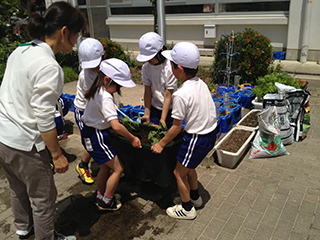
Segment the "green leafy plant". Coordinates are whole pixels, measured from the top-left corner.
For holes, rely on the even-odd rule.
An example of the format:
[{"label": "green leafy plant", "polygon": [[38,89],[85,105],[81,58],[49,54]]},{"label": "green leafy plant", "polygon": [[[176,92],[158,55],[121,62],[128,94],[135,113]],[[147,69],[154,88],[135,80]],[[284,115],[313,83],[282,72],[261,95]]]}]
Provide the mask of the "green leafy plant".
[{"label": "green leafy plant", "polygon": [[301,88],[298,80],[293,78],[288,75],[288,73],[284,72],[280,74],[275,72],[273,72],[257,79],[257,83],[253,88],[252,93],[255,94],[258,99],[258,102],[262,102],[263,98],[263,96],[269,93],[276,93],[278,90],[276,86],[275,85],[276,82],[286,85],[292,86],[296,88],[296,89],[300,89]]},{"label": "green leafy plant", "polygon": [[130,133],[132,133],[139,130],[140,126],[138,122],[134,121],[133,121],[127,116],[123,119],[122,123]]},{"label": "green leafy plant", "polygon": [[16,42],[5,44],[1,44],[0,42],[0,86],[3,78],[6,66],[6,64],[8,57],[11,53],[19,44],[19,42],[15,41]]},{"label": "green leafy plant", "polygon": [[102,44],[106,55],[106,59],[113,58],[117,58],[125,62],[130,67],[134,67],[138,66],[138,65],[137,61],[133,60],[132,61],[131,54],[128,50],[126,50],[118,43],[109,39],[110,38],[100,38],[99,40]]},{"label": "green leafy plant", "polygon": [[77,80],[79,75],[78,71],[71,67],[63,67],[64,77],[64,83],[72,82],[73,81]]},{"label": "green leafy plant", "polygon": [[70,67],[74,69],[78,69],[79,65],[79,60],[77,51],[72,50],[70,53],[66,53],[58,52],[55,56],[57,61],[60,65],[62,67]]},{"label": "green leafy plant", "polygon": [[[273,60],[273,49],[269,38],[250,28],[245,28],[245,30],[243,33],[239,32],[235,33],[235,36],[243,34],[242,44],[241,41],[241,37],[234,38],[234,44],[233,51],[234,53],[239,51],[241,45],[239,60],[237,68],[237,74],[240,75],[241,81],[244,83],[250,83],[254,85],[258,77],[263,76],[269,73],[269,67]],[[213,72],[213,79],[218,80],[219,61],[220,57],[221,57],[221,62],[220,69],[225,71],[227,58],[223,56],[220,56],[220,52],[226,52],[227,46],[227,41],[232,40],[229,38],[222,38],[222,40],[219,40],[216,44],[214,52],[214,57],[215,59],[212,66]],[[237,55],[233,55],[232,62],[231,70],[235,70],[237,61]],[[220,85],[223,81],[223,75],[220,75]],[[234,74],[231,77],[233,80]],[[222,47],[220,50],[220,46]]]},{"label": "green leafy plant", "polygon": [[148,136],[148,140],[151,140],[151,145],[152,145],[159,142],[167,133],[168,132],[167,128],[166,130],[162,124],[161,126],[157,127],[154,128],[157,130],[151,131],[149,132]]}]

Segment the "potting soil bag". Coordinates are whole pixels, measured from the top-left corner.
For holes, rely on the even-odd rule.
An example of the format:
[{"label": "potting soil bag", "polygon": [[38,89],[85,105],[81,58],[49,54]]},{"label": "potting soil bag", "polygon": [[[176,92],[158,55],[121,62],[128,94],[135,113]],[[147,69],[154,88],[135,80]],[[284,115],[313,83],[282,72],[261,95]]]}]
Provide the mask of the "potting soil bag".
[{"label": "potting soil bag", "polygon": [[286,99],[284,94],[277,93],[274,93],[270,94],[266,94],[263,98],[263,109],[269,108],[271,106],[275,106],[277,111],[281,133],[281,138],[284,145],[292,144],[294,141],[292,127],[291,129],[289,118],[289,113],[288,109],[289,103]]},{"label": "potting soil bag", "polygon": [[289,154],[282,143],[281,136],[279,121],[276,107],[273,106],[268,108],[261,111],[258,115],[259,129],[253,141],[249,158],[262,158],[280,156]]},{"label": "potting soil bag", "polygon": [[[288,117],[293,134],[294,141],[303,140],[306,136],[306,134],[310,127],[310,121],[304,122],[304,118],[306,113],[306,105],[309,106],[308,102],[311,95],[308,91],[301,89],[297,89],[293,87],[282,84],[276,82],[275,84],[279,92],[285,92],[285,96],[287,100],[288,111],[289,115]],[[305,117],[308,119],[308,116]]]}]

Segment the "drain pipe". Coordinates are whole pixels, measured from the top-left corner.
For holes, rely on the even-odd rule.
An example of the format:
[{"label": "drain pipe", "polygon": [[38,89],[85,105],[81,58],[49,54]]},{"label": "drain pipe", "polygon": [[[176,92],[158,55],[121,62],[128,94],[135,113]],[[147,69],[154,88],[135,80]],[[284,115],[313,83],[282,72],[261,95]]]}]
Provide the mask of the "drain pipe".
[{"label": "drain pipe", "polygon": [[309,44],[309,34],[311,18],[312,0],[304,0],[303,2],[304,12],[304,16],[302,24],[303,24],[302,29],[302,43],[301,48],[300,61],[301,63],[305,63],[307,61]]},{"label": "drain pipe", "polygon": [[159,34],[162,38],[165,45],[166,45],[166,28],[165,17],[165,13],[164,0],[157,0],[157,6],[158,24],[158,32]]}]

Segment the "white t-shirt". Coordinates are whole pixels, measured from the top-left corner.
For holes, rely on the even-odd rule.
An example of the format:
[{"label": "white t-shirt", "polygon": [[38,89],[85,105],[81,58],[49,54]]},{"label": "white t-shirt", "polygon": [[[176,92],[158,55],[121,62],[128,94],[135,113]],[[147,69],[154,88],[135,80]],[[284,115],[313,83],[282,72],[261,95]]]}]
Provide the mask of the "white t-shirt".
[{"label": "white t-shirt", "polygon": [[84,96],[84,95],[86,92],[92,85],[98,75],[98,72],[95,71],[90,69],[83,69],[80,73],[78,78],[77,87],[77,93],[75,97],[74,102],[75,107],[79,109],[80,110],[84,111],[86,106],[86,102],[87,102]]},{"label": "white t-shirt", "polygon": [[195,77],[186,81],[185,81],[173,95],[173,101],[172,118],[182,120],[185,118],[185,126],[184,130],[190,134],[197,134],[202,135],[207,134],[211,132],[215,129],[217,125],[217,121],[215,105],[210,92],[206,84],[202,80],[197,77]]},{"label": "white t-shirt", "polygon": [[33,40],[33,45],[20,46],[12,52],[8,59],[3,81],[0,90],[0,141],[6,145],[19,150],[30,151],[35,146],[38,152],[45,149],[45,144],[41,136],[40,132],[46,132],[55,128],[54,114],[56,109],[56,101],[62,93],[64,81],[64,74],[62,69],[56,61],[54,53],[48,44],[39,40]]},{"label": "white t-shirt", "polygon": [[[175,91],[177,88],[177,80],[173,74],[171,68],[170,61],[166,59],[163,64],[157,65],[152,65],[147,62],[143,65],[142,70],[142,80],[143,84],[147,86],[151,86],[152,94],[152,100],[151,102],[152,106],[159,110],[162,110],[163,106],[165,91],[173,89]],[[173,106],[171,102],[170,108]]]},{"label": "white t-shirt", "polygon": [[113,96],[103,87],[101,87],[100,90],[95,93],[94,98],[92,98],[88,101],[85,109],[84,114],[81,119],[87,126],[102,130],[105,129],[110,128],[111,126],[109,122],[114,119],[118,119],[117,111],[114,104]]}]

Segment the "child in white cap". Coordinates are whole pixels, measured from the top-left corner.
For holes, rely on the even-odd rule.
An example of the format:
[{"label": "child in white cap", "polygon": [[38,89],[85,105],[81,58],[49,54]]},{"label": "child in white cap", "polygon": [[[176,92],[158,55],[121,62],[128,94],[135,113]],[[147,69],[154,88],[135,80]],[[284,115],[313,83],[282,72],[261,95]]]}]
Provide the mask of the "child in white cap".
[{"label": "child in white cap", "polygon": [[170,62],[160,54],[162,51],[167,49],[163,42],[161,36],[154,32],[148,32],[141,36],[139,43],[140,52],[136,59],[140,62],[146,62],[142,68],[142,81],[145,87],[144,96],[144,102],[145,110],[144,115],[141,120],[142,123],[149,124],[150,122],[157,125],[164,124],[169,128],[172,124],[171,112],[172,104],[171,98],[173,93],[177,88],[177,80],[174,76],[171,70]]},{"label": "child in white cap", "polygon": [[[110,138],[110,127],[117,133],[129,139],[133,147],[137,148],[141,148],[141,143],[139,139],[131,134],[118,120],[117,111],[114,102],[113,93],[117,92],[121,96],[120,88],[123,86],[129,88],[137,86],[131,79],[130,68],[121,60],[114,58],[101,61],[100,67],[100,71],[96,79],[91,87],[85,94],[85,98],[87,99],[87,103],[82,120],[84,124],[81,136],[83,145],[93,159],[101,167],[96,179],[98,190],[96,198],[96,205],[101,210],[109,210],[113,211],[118,210],[121,206],[121,202],[113,196],[123,171],[123,166],[111,145]],[[112,172],[109,177],[110,169]]]},{"label": "child in white cap", "polygon": [[[77,88],[77,93],[74,102],[75,109],[74,113],[75,115],[75,119],[81,134],[83,125],[81,118],[84,112],[86,105],[86,100],[84,96],[85,92],[89,89],[98,75],[100,63],[104,54],[104,50],[101,42],[96,39],[92,38],[87,38],[81,42],[78,51],[78,55],[82,60],[81,64],[82,70],[79,75],[78,79]],[[88,165],[91,158],[88,152],[84,150],[81,162],[77,165],[75,169],[83,183],[91,185],[94,181],[90,173]]]},{"label": "child in white cap", "polygon": [[195,169],[214,146],[216,139],[216,129],[217,123],[215,106],[209,90],[206,84],[196,76],[200,57],[198,48],[193,44],[189,42],[178,42],[171,51],[168,50],[161,53],[171,61],[173,74],[183,82],[179,88],[173,95],[173,107],[172,112],[173,124],[164,138],[158,143],[152,146],[151,149],[154,153],[161,153],[164,147],[177,136],[181,129],[183,120],[185,117],[185,131],[183,141],[177,155],[177,163],[174,171],[180,196],[174,199],[175,206],[169,207],[166,211],[170,217],[182,219],[193,219],[197,216],[195,207],[200,207],[203,203],[202,199],[198,191],[197,173]]}]

